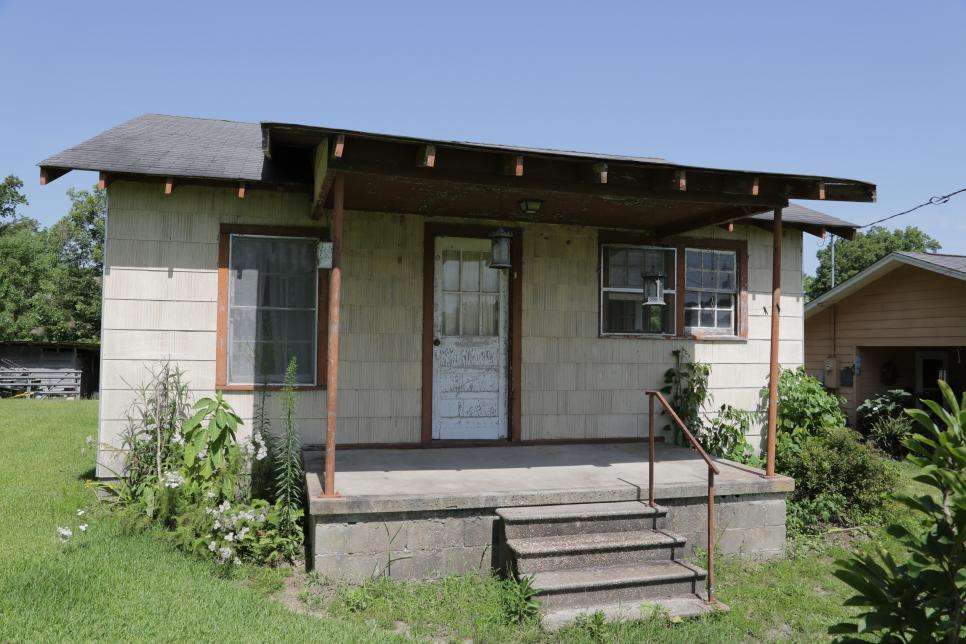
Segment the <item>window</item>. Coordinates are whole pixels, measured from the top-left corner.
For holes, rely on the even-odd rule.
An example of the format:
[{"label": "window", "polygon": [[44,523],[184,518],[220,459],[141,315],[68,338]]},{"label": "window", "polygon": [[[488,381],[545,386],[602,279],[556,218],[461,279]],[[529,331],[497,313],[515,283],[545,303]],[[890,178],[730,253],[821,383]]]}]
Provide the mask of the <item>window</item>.
[{"label": "window", "polygon": [[685,284],[684,305],[685,317],[684,324],[687,329],[694,329],[707,333],[734,334],[736,322],[737,278],[737,252],[729,250],[710,250],[686,248],[685,253]]},{"label": "window", "polygon": [[489,252],[458,250],[444,250],[442,268],[443,334],[449,336],[499,336],[499,312],[500,270],[488,267]]},{"label": "window", "polygon": [[[607,334],[673,334],[675,330],[675,312],[676,292],[675,279],[676,252],[674,248],[604,245],[601,254],[601,332]],[[663,277],[663,288],[664,306],[644,306],[643,279],[644,275],[659,275]]]},{"label": "window", "polygon": [[295,356],[297,363],[296,383],[311,386],[317,382],[318,308],[319,279],[317,265],[317,238],[231,234],[228,240],[227,327],[227,385],[277,385],[282,383],[289,360]]}]

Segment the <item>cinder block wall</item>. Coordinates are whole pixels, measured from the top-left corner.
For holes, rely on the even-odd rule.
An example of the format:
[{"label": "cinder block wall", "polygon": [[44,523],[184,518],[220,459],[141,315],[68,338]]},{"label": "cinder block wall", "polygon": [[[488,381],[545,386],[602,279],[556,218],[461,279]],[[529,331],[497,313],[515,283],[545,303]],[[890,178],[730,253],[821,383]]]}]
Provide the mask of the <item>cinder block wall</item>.
[{"label": "cinder block wall", "polygon": [[[771,263],[771,234],[756,228],[737,227],[731,234],[720,229],[697,231],[695,237],[749,241],[750,338],[745,342],[602,338],[598,334],[597,230],[570,226],[524,225],[522,433],[525,440],[644,436],[646,429],[646,404],[641,390],[659,385],[677,347],[688,349],[696,359],[713,363],[711,383],[716,403],[728,402],[752,411],[767,377]],[[311,226],[308,195],[252,190],[241,200],[231,188],[179,186],[167,197],[158,184],[119,181],[110,185],[103,299],[99,476],[109,477],[119,470],[121,437],[136,388],[166,359],[185,370],[194,397],[212,394],[215,378],[218,233],[220,223]],[[423,216],[347,212],[345,226],[339,426],[340,443],[417,442],[420,432]],[[782,364],[793,367],[802,363],[802,318],[801,233],[788,230],[783,241]],[[306,444],[323,442],[326,395],[321,390],[298,393],[296,414],[299,433]],[[232,392],[225,395],[250,427],[257,395],[247,392]],[[267,405],[276,430],[280,427],[281,405],[274,394]],[[755,444],[760,431],[756,425],[751,438]]]}]

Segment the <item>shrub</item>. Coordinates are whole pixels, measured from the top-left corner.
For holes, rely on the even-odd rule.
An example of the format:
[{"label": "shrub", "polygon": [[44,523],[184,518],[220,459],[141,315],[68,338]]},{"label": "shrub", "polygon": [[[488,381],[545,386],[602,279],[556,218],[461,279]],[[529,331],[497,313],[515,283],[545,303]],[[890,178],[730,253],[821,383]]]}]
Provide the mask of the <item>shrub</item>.
[{"label": "shrub", "polygon": [[[683,349],[672,351],[676,364],[664,374],[664,385],[660,391],[668,396],[668,401],[688,429],[695,433],[702,425],[702,411],[705,404],[710,404],[712,400],[708,387],[710,372],[710,365],[699,362],[691,362],[689,353]],[[675,431],[675,443],[681,445],[685,444],[684,439],[676,425],[669,424],[664,428]]]},{"label": "shrub", "polygon": [[[844,399],[829,393],[817,379],[806,374],[803,366],[796,369],[785,369],[781,371],[778,386],[778,427],[780,431],[793,432],[800,429],[809,434],[819,434],[827,430],[845,425],[845,416],[841,409]],[[762,409],[767,410],[769,391],[767,386],[760,391]]]},{"label": "shrub", "polygon": [[752,415],[748,412],[723,403],[715,415],[696,430],[696,437],[704,449],[713,455],[752,465],[757,465],[759,460],[747,440],[746,436],[750,427]]},{"label": "shrub", "polygon": [[901,458],[907,453],[904,444],[905,440],[913,430],[913,423],[908,416],[893,417],[886,415],[879,418],[873,422],[869,431],[869,439],[880,449],[894,458]]},{"label": "shrub", "polygon": [[899,476],[898,466],[869,445],[860,441],[857,433],[841,426],[824,434],[804,437],[796,447],[785,451],[780,471],[796,479],[792,501],[800,505],[795,512],[811,514],[811,520],[802,520],[805,525],[837,524],[852,525],[878,516],[890,492],[897,483]]},{"label": "shrub", "polygon": [[912,394],[900,389],[893,389],[872,397],[864,401],[856,407],[857,428],[864,433],[869,431],[880,420],[886,418],[905,418],[904,409],[912,404]]},{"label": "shrub", "polygon": [[932,488],[933,492],[916,497],[901,495],[896,499],[924,521],[925,529],[913,531],[901,524],[890,525],[888,531],[902,546],[906,558],[901,562],[882,547],[874,554],[864,554],[837,562],[836,576],[858,592],[846,604],[862,607],[856,623],[847,622],[834,625],[829,632],[842,636],[843,641],[856,641],[856,635],[888,642],[927,641],[957,642],[966,635],[966,475],[966,394],[958,402],[947,384],[940,380],[939,385],[949,411],[933,401],[923,401],[943,425],[938,427],[930,415],[921,410],[907,410],[923,432],[907,438],[908,460],[920,470],[915,480]]}]

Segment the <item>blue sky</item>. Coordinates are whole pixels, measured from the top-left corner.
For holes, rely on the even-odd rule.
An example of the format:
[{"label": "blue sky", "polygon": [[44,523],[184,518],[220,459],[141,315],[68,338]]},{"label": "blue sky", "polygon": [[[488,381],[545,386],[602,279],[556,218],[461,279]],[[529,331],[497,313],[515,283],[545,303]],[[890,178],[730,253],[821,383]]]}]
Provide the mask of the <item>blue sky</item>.
[{"label": "blue sky", "polygon": [[[722,167],[812,173],[866,179],[879,185],[878,204],[802,203],[861,224],[966,185],[966,5],[963,1],[885,2],[700,2],[682,3],[460,2],[246,3],[26,2],[0,0],[0,56],[4,93],[0,106],[0,175],[17,174],[26,181],[30,215],[49,225],[66,211],[68,186],[89,187],[95,176],[74,172],[41,189],[36,162],[137,114],[152,112],[253,121],[291,121],[424,136],[664,157],[676,161]],[[966,253],[965,194],[944,206],[932,207],[892,223],[919,225],[941,240],[947,252]],[[806,269],[813,270],[816,239],[807,238]]]}]

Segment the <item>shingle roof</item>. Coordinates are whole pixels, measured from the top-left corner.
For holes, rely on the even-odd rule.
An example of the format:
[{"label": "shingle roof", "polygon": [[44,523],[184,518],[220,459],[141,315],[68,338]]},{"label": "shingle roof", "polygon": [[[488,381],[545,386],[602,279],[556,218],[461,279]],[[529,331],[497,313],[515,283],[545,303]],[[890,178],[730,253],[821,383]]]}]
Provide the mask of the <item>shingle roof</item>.
[{"label": "shingle roof", "polygon": [[261,181],[266,179],[269,172],[262,149],[260,124],[151,114],[146,114],[127,121],[77,145],[44,160],[39,165],[45,166],[124,173],[199,178]]},{"label": "shingle roof", "polygon": [[809,317],[848,297],[868,284],[885,276],[900,266],[908,265],[966,281],[966,256],[901,251],[903,252],[893,252],[805,305],[805,318]]},{"label": "shingle roof", "polygon": [[[791,203],[788,206],[782,209],[782,218],[784,222],[790,223],[809,224],[819,226],[829,227],[856,228],[857,225],[827,214],[797,204]],[[774,216],[772,211],[750,216],[749,219],[755,219],[765,221],[772,221]]]}]

